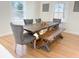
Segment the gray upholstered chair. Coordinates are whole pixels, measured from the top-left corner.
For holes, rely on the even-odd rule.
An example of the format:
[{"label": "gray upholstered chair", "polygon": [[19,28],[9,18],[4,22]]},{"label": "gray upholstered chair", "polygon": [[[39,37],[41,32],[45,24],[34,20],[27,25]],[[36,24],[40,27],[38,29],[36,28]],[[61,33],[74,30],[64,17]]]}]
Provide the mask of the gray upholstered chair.
[{"label": "gray upholstered chair", "polygon": [[25,25],[29,24],[33,24],[33,19],[24,19],[24,21]]},{"label": "gray upholstered chair", "polygon": [[24,30],[22,25],[16,25],[12,23],[10,23],[14,36],[16,45],[15,43],[15,52],[16,50],[17,45],[16,44],[24,45],[29,43],[33,42],[35,48],[35,41],[33,40],[36,40],[36,37],[31,34],[27,32],[28,33],[23,33],[23,29]]},{"label": "gray upholstered chair", "polygon": [[40,23],[41,22],[41,18],[35,19],[36,21],[36,23]]},{"label": "gray upholstered chair", "polygon": [[61,19],[58,19],[54,18],[53,21],[53,23],[59,23],[53,27],[56,29],[59,28],[59,24],[61,23]]},{"label": "gray upholstered chair", "polygon": [[55,18],[54,17],[53,22],[57,22],[58,24],[54,26],[54,28],[56,31],[54,34],[54,36],[57,36],[54,38],[58,38],[58,37],[62,38],[64,37],[60,34],[65,30],[63,26],[62,28],[63,25],[61,21],[61,19],[57,19]]}]

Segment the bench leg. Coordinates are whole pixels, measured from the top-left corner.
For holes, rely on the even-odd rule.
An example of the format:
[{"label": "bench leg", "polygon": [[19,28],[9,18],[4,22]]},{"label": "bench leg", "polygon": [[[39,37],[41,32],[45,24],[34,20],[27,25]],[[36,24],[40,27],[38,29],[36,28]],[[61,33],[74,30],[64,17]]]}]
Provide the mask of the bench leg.
[{"label": "bench leg", "polygon": [[59,39],[59,38],[63,39],[63,36],[60,34],[55,37],[53,38],[55,39]]},{"label": "bench leg", "polygon": [[59,36],[62,40],[63,38],[62,34],[61,33]]},{"label": "bench leg", "polygon": [[49,52],[50,50],[47,44],[44,46],[42,46],[46,49],[45,50]]}]

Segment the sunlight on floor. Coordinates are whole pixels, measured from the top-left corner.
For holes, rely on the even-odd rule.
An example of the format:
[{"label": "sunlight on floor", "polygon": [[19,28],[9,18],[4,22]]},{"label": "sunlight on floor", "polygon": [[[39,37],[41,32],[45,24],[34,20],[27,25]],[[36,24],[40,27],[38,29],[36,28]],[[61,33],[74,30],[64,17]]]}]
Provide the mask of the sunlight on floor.
[{"label": "sunlight on floor", "polygon": [[14,58],[14,57],[5,47],[0,44],[0,58]]}]

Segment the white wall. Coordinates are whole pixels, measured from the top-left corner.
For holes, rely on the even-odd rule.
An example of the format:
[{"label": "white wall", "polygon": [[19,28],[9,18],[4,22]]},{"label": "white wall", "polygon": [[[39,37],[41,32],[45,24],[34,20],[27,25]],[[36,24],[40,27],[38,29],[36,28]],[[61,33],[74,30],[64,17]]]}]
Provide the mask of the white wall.
[{"label": "white wall", "polygon": [[[34,24],[35,23],[35,19],[38,18],[39,18],[39,16],[40,12],[39,14],[40,8],[40,2],[36,1],[25,1],[23,2],[24,4],[24,19],[33,19]],[[24,25],[24,20],[22,19],[20,20],[12,20],[12,22],[17,24]]]},{"label": "white wall", "polygon": [[[14,23],[24,25],[24,21],[22,20],[13,20],[11,16],[12,15],[11,12],[12,12],[11,7],[11,2],[1,2],[0,0],[0,36],[6,35],[12,33],[10,25],[10,21],[12,21]],[[24,13],[25,17],[23,18],[32,19],[30,18],[34,19],[39,18],[40,4],[40,2],[35,1],[37,2],[31,1],[32,2],[27,1],[29,2],[26,1],[24,4],[26,5],[24,6],[25,8],[24,7],[25,12]],[[34,21],[35,23],[35,20]]]},{"label": "white wall", "polygon": [[10,27],[11,14],[10,12],[11,10],[10,6],[10,2],[4,2],[0,1],[0,36],[5,35],[9,33],[10,33],[11,30]]},{"label": "white wall", "polygon": [[[40,17],[43,21],[47,21],[52,19],[53,17],[53,10],[52,6],[53,8],[52,2],[48,1],[42,1],[40,4]],[[42,12],[42,5],[46,3],[49,3],[49,12]]]},{"label": "white wall", "polygon": [[27,19],[30,19],[35,17],[35,5],[34,7],[35,3],[36,2],[31,2],[27,1],[25,7],[26,5],[26,9],[25,12],[26,10],[26,15],[25,15]]},{"label": "white wall", "polygon": [[74,4],[73,0],[72,2],[69,2],[68,5],[69,5],[67,9],[65,9],[69,11],[68,15],[69,14],[68,16],[67,14],[68,18],[68,19],[66,23],[66,29],[67,27],[66,32],[74,33],[72,34],[78,34],[79,36],[79,12],[73,12]]},{"label": "white wall", "polygon": [[39,18],[40,5],[40,2],[34,1],[26,1],[25,4],[25,12],[24,16],[25,14],[24,18],[29,19],[34,19],[34,21],[35,23],[35,19],[38,18]]},{"label": "white wall", "polygon": [[[65,5],[65,11],[64,16],[65,28],[66,28],[65,32],[73,33],[74,34],[78,34],[79,36],[79,26],[78,28],[79,22],[79,12],[73,12],[74,5],[74,1],[69,1],[71,2],[67,1],[63,1],[61,2],[60,0],[60,3],[64,3]],[[59,3],[56,1],[52,2],[51,0],[51,2],[47,1],[42,1],[40,4],[41,9],[40,10],[40,18],[42,18],[42,20],[49,21],[47,20],[52,20],[53,19],[54,11],[53,13],[54,9],[54,7],[53,9],[54,4]],[[42,12],[42,4],[44,4],[45,3],[49,3],[50,5],[49,12]]]},{"label": "white wall", "polygon": [[[25,14],[26,16],[24,17],[28,18],[32,18],[35,19],[35,18],[39,18],[39,17],[46,21],[47,20],[52,20],[53,16],[53,4],[58,3],[56,2],[44,2],[46,1],[39,2],[35,2],[31,1],[33,2],[26,2],[26,6],[25,10],[26,10]],[[73,12],[74,2],[61,2],[66,4],[65,7],[65,18],[66,22],[65,20],[66,25],[65,23],[66,28],[66,32],[74,33],[79,34],[79,26],[78,28],[79,22],[79,12]],[[11,17],[11,13],[10,2],[0,2],[0,36],[2,36],[3,35],[11,32],[10,25]],[[42,4],[44,3],[50,3],[50,7],[49,12],[42,12]]]},{"label": "white wall", "polygon": [[[69,6],[67,1],[59,1],[61,2],[57,1],[42,1],[40,4],[40,18],[42,18],[42,20],[49,21],[53,20],[54,16],[53,18],[54,14],[54,5],[60,3],[64,3],[65,5],[65,9],[67,9],[68,5]],[[49,3],[49,12],[42,12],[42,5],[45,3]],[[69,10],[65,10],[64,14],[65,18],[64,16],[64,21],[62,22],[65,22],[66,21],[68,17],[67,18],[68,12],[68,11]]]}]

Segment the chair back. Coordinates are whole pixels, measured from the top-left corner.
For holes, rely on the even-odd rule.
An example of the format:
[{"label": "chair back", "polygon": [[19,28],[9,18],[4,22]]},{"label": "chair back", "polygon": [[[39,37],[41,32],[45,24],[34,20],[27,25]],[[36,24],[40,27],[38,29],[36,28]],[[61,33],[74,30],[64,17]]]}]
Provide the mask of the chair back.
[{"label": "chair back", "polygon": [[53,21],[53,23],[57,23],[58,24],[53,27],[56,29],[60,28],[59,27],[60,22],[61,24],[61,19],[58,19],[54,18]]},{"label": "chair back", "polygon": [[24,19],[24,21],[25,25],[29,24],[33,24],[33,19]]},{"label": "chair back", "polygon": [[16,25],[12,23],[10,23],[12,31],[13,31],[14,39],[15,37],[16,44],[22,44],[23,34],[23,26],[21,25]]},{"label": "chair back", "polygon": [[40,23],[41,22],[41,18],[37,19],[36,18],[36,23]]},{"label": "chair back", "polygon": [[58,22],[59,25],[61,23],[61,19],[55,19],[54,17],[53,22],[55,22],[53,23]]}]

